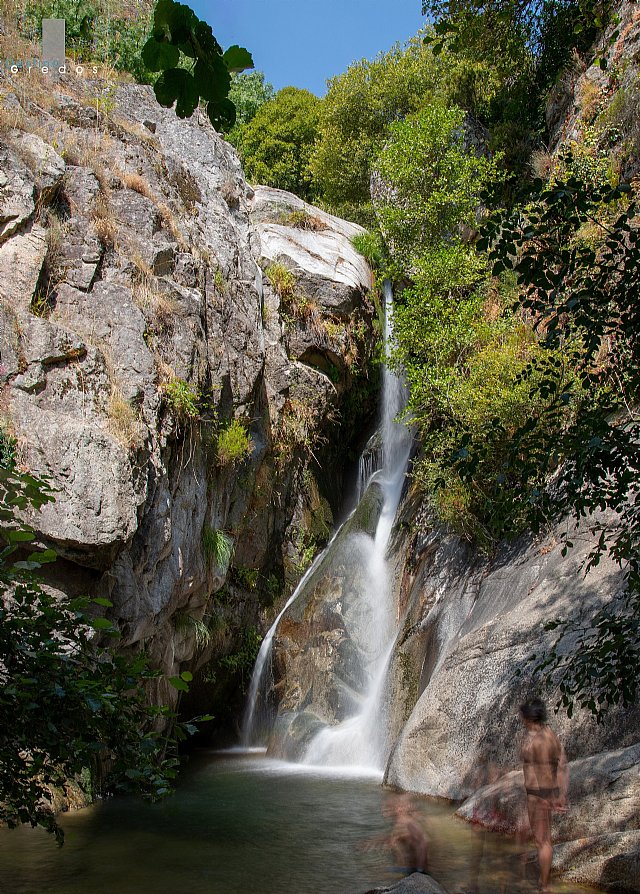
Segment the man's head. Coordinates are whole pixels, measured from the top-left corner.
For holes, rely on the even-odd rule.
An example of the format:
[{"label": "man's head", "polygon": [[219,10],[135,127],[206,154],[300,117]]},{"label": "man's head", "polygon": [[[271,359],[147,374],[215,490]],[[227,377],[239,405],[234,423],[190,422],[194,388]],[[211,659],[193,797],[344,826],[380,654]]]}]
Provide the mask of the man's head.
[{"label": "man's head", "polygon": [[520,705],[520,712],[523,719],[526,722],[537,724],[545,723],[547,718],[547,713],[545,705],[540,699],[536,698],[526,702]]}]

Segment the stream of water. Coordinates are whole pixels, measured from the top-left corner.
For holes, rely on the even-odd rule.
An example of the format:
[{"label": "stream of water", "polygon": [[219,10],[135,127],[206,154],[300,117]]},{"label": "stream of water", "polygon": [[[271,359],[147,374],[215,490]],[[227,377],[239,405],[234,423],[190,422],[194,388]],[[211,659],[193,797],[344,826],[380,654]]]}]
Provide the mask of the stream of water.
[{"label": "stream of water", "polygon": [[[357,630],[351,631],[356,639],[369,645],[370,655],[368,670],[369,684],[359,712],[335,726],[326,727],[311,742],[304,756],[304,763],[323,766],[365,766],[382,771],[387,761],[389,745],[382,720],[384,713],[383,699],[386,674],[396,635],[395,622],[386,557],[388,543],[402,491],[411,447],[412,435],[409,427],[397,419],[406,406],[407,392],[404,382],[385,365],[382,379],[380,423],[378,428],[382,466],[373,475],[381,486],[384,500],[374,539],[364,538],[360,545],[369,581],[369,610],[354,619]],[[387,281],[385,287],[385,352],[392,344],[392,289]]]},{"label": "stream of water", "polygon": [[[303,757],[303,763],[325,767],[363,767],[381,771],[385,765],[389,744],[380,720],[383,713],[382,699],[386,674],[396,632],[386,560],[386,552],[405,477],[412,437],[410,429],[397,419],[405,407],[407,398],[406,387],[402,379],[385,366],[382,375],[379,428],[361,459],[357,498],[363,498],[368,483],[374,479],[382,489],[383,503],[374,538],[361,534],[354,535],[351,541],[353,552],[367,581],[367,603],[363,610],[354,613],[350,620],[350,636],[362,647],[369,684],[358,711],[336,726],[327,726],[311,741]],[[242,745],[262,744],[268,736],[258,710],[261,695],[263,703],[269,686],[273,639],[282,616],[303,590],[311,575],[331,550],[339,530],[331,542],[312,564],[265,636],[253,671],[242,730]],[[388,281],[385,285],[385,351],[392,345],[392,290]]]},{"label": "stream of water", "polygon": [[[0,829],[0,893],[9,894],[177,894],[358,894],[401,877],[390,867],[390,855],[381,846],[370,848],[371,839],[390,830],[380,811],[388,794],[380,787],[378,778],[336,774],[268,760],[260,755],[204,753],[195,757],[182,775],[176,794],[160,804],[148,805],[133,798],[115,798],[61,817],[67,840],[61,849],[47,833],[29,828]],[[497,894],[504,883],[507,894],[530,894],[536,887],[523,881],[518,849],[510,840],[494,834],[482,839],[469,825],[452,818],[452,807],[417,799],[417,808],[429,835],[430,872],[450,893],[469,888],[472,857],[482,843],[486,849],[479,867],[479,894]],[[587,894],[583,888],[555,885],[553,894]]]}]

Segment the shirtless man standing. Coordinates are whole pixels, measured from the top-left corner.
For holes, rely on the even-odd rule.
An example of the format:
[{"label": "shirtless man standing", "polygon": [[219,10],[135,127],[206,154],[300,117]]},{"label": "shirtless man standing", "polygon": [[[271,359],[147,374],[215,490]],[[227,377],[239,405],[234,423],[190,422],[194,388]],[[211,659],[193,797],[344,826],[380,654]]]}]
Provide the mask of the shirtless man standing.
[{"label": "shirtless man standing", "polygon": [[565,752],[557,736],[546,724],[547,715],[545,706],[538,698],[522,705],[519,710],[527,732],[521,751],[529,819],[538,854],[541,891],[548,891],[553,855],[551,836],[551,812],[566,810],[568,787],[568,770]]}]

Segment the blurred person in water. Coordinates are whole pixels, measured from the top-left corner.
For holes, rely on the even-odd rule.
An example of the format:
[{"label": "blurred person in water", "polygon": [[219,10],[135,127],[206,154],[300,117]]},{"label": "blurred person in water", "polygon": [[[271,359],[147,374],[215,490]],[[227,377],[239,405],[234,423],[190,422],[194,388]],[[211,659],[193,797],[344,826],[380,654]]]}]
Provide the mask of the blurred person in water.
[{"label": "blurred person in water", "polygon": [[564,749],[557,736],[546,724],[547,714],[545,706],[539,698],[520,705],[520,715],[526,729],[525,737],[521,749],[529,822],[537,850],[540,878],[540,891],[548,892],[553,856],[551,833],[551,816],[553,812],[566,811],[569,779],[567,761]]},{"label": "blurred person in water", "polygon": [[418,818],[416,806],[410,795],[398,795],[389,803],[387,815],[394,819],[394,825],[386,843],[392,853],[395,870],[407,876],[415,872],[428,873],[428,840],[425,831]]},{"label": "blurred person in water", "polygon": [[382,849],[392,852],[393,871],[404,876],[417,872],[426,874],[428,870],[428,838],[412,797],[407,794],[388,794],[382,809],[383,816],[393,821],[393,826],[390,832],[371,839],[363,845],[363,850]]},{"label": "blurred person in water", "polygon": [[[490,760],[479,758],[469,778],[469,785],[474,791],[474,803],[470,820],[474,832],[468,854],[469,860],[466,882],[459,894],[478,894],[481,889],[481,879],[490,880],[489,890],[494,894],[514,894],[523,890],[525,880],[521,846],[528,838],[529,826],[528,819],[522,810],[514,810],[511,783],[496,785],[509,771]],[[494,832],[509,833],[516,840],[511,844],[496,838]]]},{"label": "blurred person in water", "polygon": [[[471,820],[475,833],[473,838],[469,856],[469,875],[468,884],[463,894],[479,894],[479,881],[484,864],[486,871],[491,872],[489,849],[491,841],[491,831],[503,828],[504,824],[499,794],[492,786],[503,775],[500,769],[493,761],[479,759],[470,780],[470,785],[476,793],[481,789],[488,788],[477,801],[473,809]],[[500,894],[505,894],[505,886],[501,883]]]}]

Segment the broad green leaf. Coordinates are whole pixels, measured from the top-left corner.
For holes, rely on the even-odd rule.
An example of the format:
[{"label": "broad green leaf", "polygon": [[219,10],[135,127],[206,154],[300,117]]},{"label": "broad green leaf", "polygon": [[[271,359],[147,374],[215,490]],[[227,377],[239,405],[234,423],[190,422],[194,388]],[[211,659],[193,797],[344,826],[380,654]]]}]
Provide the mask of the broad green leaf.
[{"label": "broad green leaf", "polygon": [[223,55],[223,59],[227,69],[231,72],[237,73],[254,68],[254,63],[251,55],[246,49],[234,44],[226,50]]},{"label": "broad green leaf", "polygon": [[35,536],[34,532],[23,529],[12,529],[4,532],[6,539],[11,543],[29,542],[34,540]]},{"label": "broad green leaf", "polygon": [[149,70],[155,72],[159,72],[177,66],[180,58],[180,52],[178,47],[166,42],[160,42],[151,36],[143,48],[142,53],[142,60]]},{"label": "broad green leaf", "polygon": [[48,549],[41,552],[33,552],[27,557],[27,561],[31,562],[35,562],[40,565],[50,563],[56,561],[57,557],[56,550]]},{"label": "broad green leaf", "polygon": [[198,20],[192,10],[184,4],[177,3],[172,0],[158,0],[154,17],[154,30],[159,29],[161,34],[169,32],[171,38],[171,42],[177,46],[189,40],[193,28]]},{"label": "broad green leaf", "polygon": [[159,76],[154,87],[155,94],[159,103],[166,107],[170,107],[176,102],[176,114],[182,118],[191,117],[197,105],[199,97],[193,76],[187,71],[180,69],[170,69]]},{"label": "broad green leaf", "polygon": [[90,623],[93,628],[97,631],[108,631],[116,629],[112,621],[106,618],[99,617],[91,619]]},{"label": "broad green leaf", "polygon": [[236,109],[232,102],[227,99],[217,102],[209,102],[207,108],[207,114],[213,126],[219,130],[228,129],[234,125],[236,118]]},{"label": "broad green leaf", "polygon": [[227,96],[231,85],[231,76],[220,56],[212,58],[211,65],[201,59],[195,64],[194,75],[195,86],[199,93],[205,100],[217,102],[224,100]]},{"label": "broad green leaf", "polygon": [[214,36],[211,27],[208,23],[202,21],[198,21],[194,28],[194,38],[199,58],[209,58],[217,55],[222,56],[222,48]]},{"label": "broad green leaf", "polygon": [[187,682],[180,677],[169,677],[168,681],[176,690],[185,692],[189,692],[189,687]]}]

